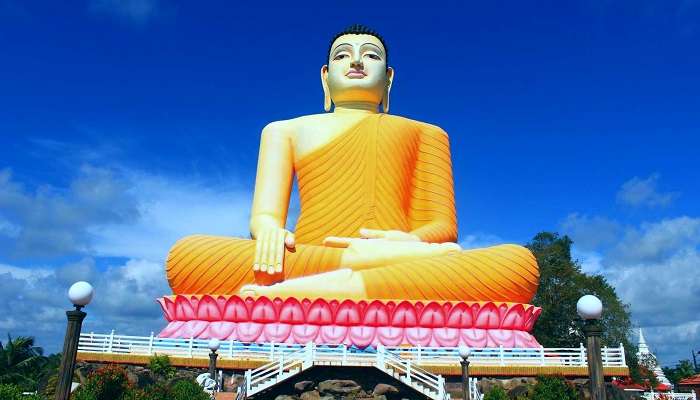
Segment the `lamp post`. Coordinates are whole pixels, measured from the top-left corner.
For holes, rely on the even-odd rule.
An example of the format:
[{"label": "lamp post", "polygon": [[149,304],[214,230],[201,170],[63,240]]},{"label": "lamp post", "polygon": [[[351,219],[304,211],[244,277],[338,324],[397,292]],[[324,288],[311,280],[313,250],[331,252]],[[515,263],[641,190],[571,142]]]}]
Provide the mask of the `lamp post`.
[{"label": "lamp post", "polygon": [[75,308],[66,312],[68,322],[65,337],[58,377],[59,377],[56,390],[56,400],[69,400],[76,357],[82,322],[86,315],[81,309],[91,301],[94,294],[94,289],[88,282],[80,281],[73,284],[69,289],[68,296]]},{"label": "lamp post", "polygon": [[208,346],[211,351],[209,355],[209,372],[210,378],[217,382],[217,388],[218,384],[216,373],[216,364],[218,355],[217,352],[220,347],[220,341],[215,338],[209,341]]},{"label": "lamp post", "polygon": [[600,338],[602,333],[602,328],[599,322],[602,314],[603,306],[601,300],[592,295],[585,295],[580,298],[577,303],[577,311],[579,315],[585,322],[583,330],[586,337],[587,358],[590,382],[591,400],[605,400],[606,398],[604,383]]},{"label": "lamp post", "polygon": [[470,363],[468,359],[471,353],[471,349],[466,346],[461,346],[458,348],[458,352],[461,359],[460,363],[462,368],[462,389],[463,399],[470,400],[469,373],[468,369]]}]

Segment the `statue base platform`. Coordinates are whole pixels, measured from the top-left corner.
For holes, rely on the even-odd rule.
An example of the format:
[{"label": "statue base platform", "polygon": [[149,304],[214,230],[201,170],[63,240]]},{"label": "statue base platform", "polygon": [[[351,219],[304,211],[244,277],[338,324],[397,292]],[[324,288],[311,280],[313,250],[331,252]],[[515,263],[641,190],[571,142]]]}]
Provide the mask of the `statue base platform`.
[{"label": "statue base platform", "polygon": [[158,299],[168,324],[158,336],[168,338],[189,338],[231,340],[244,342],[305,344],[311,342],[318,344],[344,344],[361,348],[380,345],[393,346],[454,347],[461,345],[477,348],[493,347],[520,348],[541,348],[530,332],[542,308],[526,304],[498,302],[416,301],[370,300],[369,301],[252,297],[243,298],[236,295],[174,295]]}]

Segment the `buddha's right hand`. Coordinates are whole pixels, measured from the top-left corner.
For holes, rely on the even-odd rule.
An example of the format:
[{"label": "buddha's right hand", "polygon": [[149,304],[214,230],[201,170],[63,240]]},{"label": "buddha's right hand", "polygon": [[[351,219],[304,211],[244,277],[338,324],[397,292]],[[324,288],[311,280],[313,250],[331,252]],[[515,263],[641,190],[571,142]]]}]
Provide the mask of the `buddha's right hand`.
[{"label": "buddha's right hand", "polygon": [[262,228],[257,232],[256,239],[256,248],[253,268],[256,282],[260,284],[271,284],[279,282],[283,280],[283,274],[285,250],[295,251],[295,241],[294,234],[284,228],[270,227],[268,228]]}]

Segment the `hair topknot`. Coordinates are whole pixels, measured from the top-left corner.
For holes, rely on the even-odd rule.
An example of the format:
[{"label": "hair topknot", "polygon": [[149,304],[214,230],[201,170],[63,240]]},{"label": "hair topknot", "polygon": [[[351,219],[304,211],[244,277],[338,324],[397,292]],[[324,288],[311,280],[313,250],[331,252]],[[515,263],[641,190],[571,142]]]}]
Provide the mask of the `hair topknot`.
[{"label": "hair topknot", "polygon": [[380,41],[384,48],[385,53],[385,57],[388,67],[388,48],[383,38],[377,32],[366,26],[361,24],[354,24],[349,26],[344,30],[336,34],[332,39],[329,44],[328,55],[329,57],[331,52],[333,43],[341,36],[349,34],[363,34],[370,35],[376,37]]}]

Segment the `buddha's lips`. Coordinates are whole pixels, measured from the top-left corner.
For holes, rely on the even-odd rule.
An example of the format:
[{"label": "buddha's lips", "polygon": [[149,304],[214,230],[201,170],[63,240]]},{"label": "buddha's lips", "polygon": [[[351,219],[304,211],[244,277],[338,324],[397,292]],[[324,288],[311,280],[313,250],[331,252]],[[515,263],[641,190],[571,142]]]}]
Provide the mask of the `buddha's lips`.
[{"label": "buddha's lips", "polygon": [[350,70],[346,75],[347,77],[352,78],[362,78],[366,76],[366,74],[364,71],[354,70]]}]

